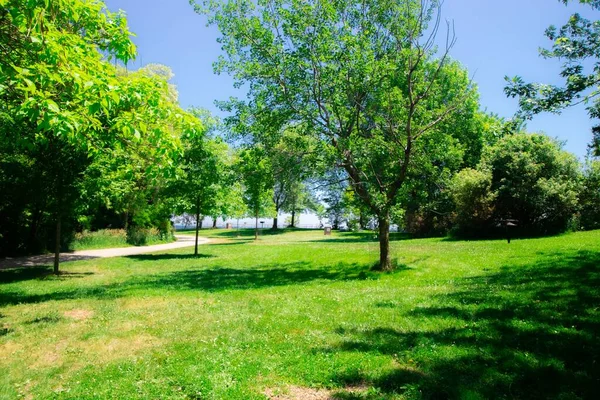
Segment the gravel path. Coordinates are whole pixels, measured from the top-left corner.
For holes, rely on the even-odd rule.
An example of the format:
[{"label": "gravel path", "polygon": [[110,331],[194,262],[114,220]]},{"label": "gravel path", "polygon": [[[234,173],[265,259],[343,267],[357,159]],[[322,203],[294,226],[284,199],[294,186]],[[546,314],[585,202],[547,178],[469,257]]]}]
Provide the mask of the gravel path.
[{"label": "gravel path", "polygon": [[[83,250],[60,254],[60,261],[63,262],[100,258],[126,256],[150,253],[195,246],[194,236],[188,235],[175,235],[177,241],[170,243],[157,245],[106,249],[88,250]],[[0,269],[24,267],[29,267],[45,265],[52,265],[54,260],[54,254],[45,254],[45,255],[0,259]],[[209,242],[209,239],[203,238],[199,238],[199,244],[205,244]]]}]

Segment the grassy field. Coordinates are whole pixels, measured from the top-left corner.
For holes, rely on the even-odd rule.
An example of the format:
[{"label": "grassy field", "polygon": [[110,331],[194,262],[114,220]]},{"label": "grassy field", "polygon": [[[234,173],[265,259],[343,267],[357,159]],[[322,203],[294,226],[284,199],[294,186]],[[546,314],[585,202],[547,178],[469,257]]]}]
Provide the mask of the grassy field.
[{"label": "grassy field", "polygon": [[64,263],[62,276],[53,277],[48,268],[0,271],[0,399],[32,398],[291,399],[336,399],[551,398],[562,399],[597,398],[600,383],[600,231],[529,240],[464,242],[436,239],[393,241],[392,250],[400,268],[391,275],[371,272],[379,251],[372,234],[337,234],[327,238],[319,231],[301,231],[264,235],[259,242],[250,241],[250,230],[237,239],[235,232],[202,231],[218,240],[201,247],[201,257],[190,256],[191,248],[163,254]]}]

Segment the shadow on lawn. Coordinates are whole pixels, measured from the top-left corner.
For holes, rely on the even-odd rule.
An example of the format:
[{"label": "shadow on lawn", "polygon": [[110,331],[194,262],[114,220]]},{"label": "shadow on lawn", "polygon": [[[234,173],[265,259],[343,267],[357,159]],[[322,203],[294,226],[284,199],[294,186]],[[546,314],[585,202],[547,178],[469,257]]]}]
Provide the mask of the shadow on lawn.
[{"label": "shadow on lawn", "polygon": [[[307,240],[307,242],[334,243],[360,243],[371,242],[378,243],[379,241],[377,232],[369,232],[366,231],[362,232],[341,232],[336,236],[333,237],[324,235],[322,239],[315,239]],[[390,233],[390,241],[400,241],[413,239],[412,235],[405,233],[394,233]]]},{"label": "shadow on lawn", "polygon": [[81,272],[81,273],[61,271],[58,276],[54,275],[52,267],[48,266],[38,266],[36,267],[27,267],[14,269],[0,270],[0,284],[5,284],[29,280],[42,279],[49,277],[53,279],[60,279],[81,278],[94,274],[91,272]]},{"label": "shadow on lawn", "polygon": [[[324,351],[374,352],[393,356],[403,364],[415,367],[398,367],[386,375],[375,377],[359,372],[331,377],[341,385],[368,383],[386,394],[396,393],[423,398],[507,398],[556,399],[597,398],[600,377],[600,253],[584,252],[551,256],[535,265],[506,266],[497,274],[466,279],[458,292],[436,297],[437,306],[419,308],[398,318],[417,318],[421,326],[426,319],[428,326],[456,326],[439,330],[417,331],[404,331],[385,327],[367,330],[336,330],[343,338],[338,345]],[[386,303],[386,307],[393,307],[393,303]]]},{"label": "shadow on lawn", "polygon": [[139,261],[148,261],[171,260],[189,260],[207,258],[212,258],[217,257],[213,255],[203,254],[193,255],[195,254],[139,254],[135,255],[125,256],[125,258],[131,259]]},{"label": "shadow on lawn", "polygon": [[0,306],[23,303],[38,303],[53,300],[78,299],[85,298],[116,298],[125,296],[134,291],[157,290],[173,290],[177,291],[190,290],[213,292],[228,290],[243,290],[299,284],[320,280],[331,281],[376,279],[378,275],[369,271],[369,265],[358,264],[340,263],[317,269],[311,268],[311,262],[290,262],[292,263],[265,265],[260,268],[242,269],[223,267],[216,267],[208,269],[195,269],[183,270],[161,274],[148,275],[136,277],[124,282],[109,285],[88,287],[40,294],[31,294],[21,290],[0,290]]}]

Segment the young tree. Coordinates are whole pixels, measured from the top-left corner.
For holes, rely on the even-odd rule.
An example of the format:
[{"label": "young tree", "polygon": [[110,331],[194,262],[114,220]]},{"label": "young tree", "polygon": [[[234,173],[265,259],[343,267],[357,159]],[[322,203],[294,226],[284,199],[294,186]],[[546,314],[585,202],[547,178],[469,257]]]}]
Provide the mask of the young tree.
[{"label": "young tree", "polygon": [[398,194],[410,172],[429,152],[424,137],[449,134],[440,123],[462,112],[466,105],[477,101],[471,82],[462,67],[449,59],[448,53],[455,40],[449,28],[445,48],[436,53],[435,40],[440,27],[439,1],[402,0],[390,2],[378,0],[359,1],[355,0],[328,1],[266,0],[257,4],[250,0],[227,1],[204,1],[204,7],[196,4],[196,10],[207,12],[210,22],[218,26],[222,34],[220,40],[226,53],[217,64],[217,70],[232,73],[239,85],[246,84],[249,88],[249,102],[236,102],[230,107],[237,110],[236,118],[248,127],[256,140],[260,141],[287,127],[293,126],[316,140],[319,148],[345,170],[357,195],[378,219],[380,234],[380,269],[387,270],[392,268],[389,245],[390,212],[402,198]]},{"label": "young tree", "polygon": [[307,209],[304,207],[305,191],[305,187],[302,183],[310,174],[308,163],[314,162],[310,154],[311,149],[306,137],[301,135],[295,130],[286,130],[277,143],[266,150],[272,166],[274,182],[273,201],[275,208],[275,216],[273,224],[273,229],[278,229],[278,216],[281,211],[292,212],[292,228],[294,225],[294,215],[296,211]]},{"label": "young tree", "polygon": [[[522,77],[504,78],[509,82],[504,92],[511,97],[519,97],[520,116],[530,120],[534,115],[544,112],[560,113],[565,108],[583,103],[587,105],[587,110],[590,118],[600,119],[600,107],[598,70],[600,66],[600,21],[591,21],[576,13],[571,16],[566,24],[558,29],[554,26],[550,26],[545,33],[546,37],[552,42],[552,47],[548,49],[540,49],[540,55],[547,59],[557,59],[563,62],[562,69],[560,75],[566,82],[561,86],[537,83],[526,83]],[[592,147],[597,155],[600,155],[600,124],[592,127],[593,137]],[[586,4],[595,10],[600,10],[600,0],[558,0],[565,4],[577,1],[582,4]]]},{"label": "young tree", "polygon": [[202,221],[205,215],[213,215],[217,206],[217,200],[226,172],[226,163],[229,148],[226,143],[217,138],[213,139],[207,137],[204,131],[199,131],[192,135],[184,136],[184,155],[181,167],[182,172],[179,178],[175,183],[175,192],[180,201],[178,211],[194,213],[196,222],[196,233],[194,254],[198,255],[198,239]]},{"label": "young tree", "polygon": [[270,164],[269,159],[262,148],[258,147],[252,147],[241,152],[239,159],[238,167],[242,177],[244,185],[244,199],[251,216],[255,217],[255,240],[258,240],[258,220],[260,216],[274,215],[275,211],[273,201],[273,179],[272,168]]}]

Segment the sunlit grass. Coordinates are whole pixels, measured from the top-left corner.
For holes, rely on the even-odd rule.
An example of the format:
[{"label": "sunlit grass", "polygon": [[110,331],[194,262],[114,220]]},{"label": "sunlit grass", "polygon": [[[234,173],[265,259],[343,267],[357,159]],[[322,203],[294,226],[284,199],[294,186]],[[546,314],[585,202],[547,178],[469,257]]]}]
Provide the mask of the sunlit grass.
[{"label": "sunlit grass", "polygon": [[220,239],[200,247],[201,257],[193,257],[189,248],[164,254],[64,263],[65,274],[55,278],[47,268],[0,271],[0,371],[0,398],[155,398],[264,399],[271,388],[285,391],[288,386],[331,389],[335,399],[462,398],[594,398],[600,375],[600,345],[595,333],[600,331],[600,232],[579,233],[543,239],[465,242],[436,239],[394,241],[392,248],[400,269],[388,275],[369,271],[379,255],[374,233],[323,235],[323,231],[264,232],[259,241],[252,240],[253,231],[244,231],[202,230],[202,235]]}]

